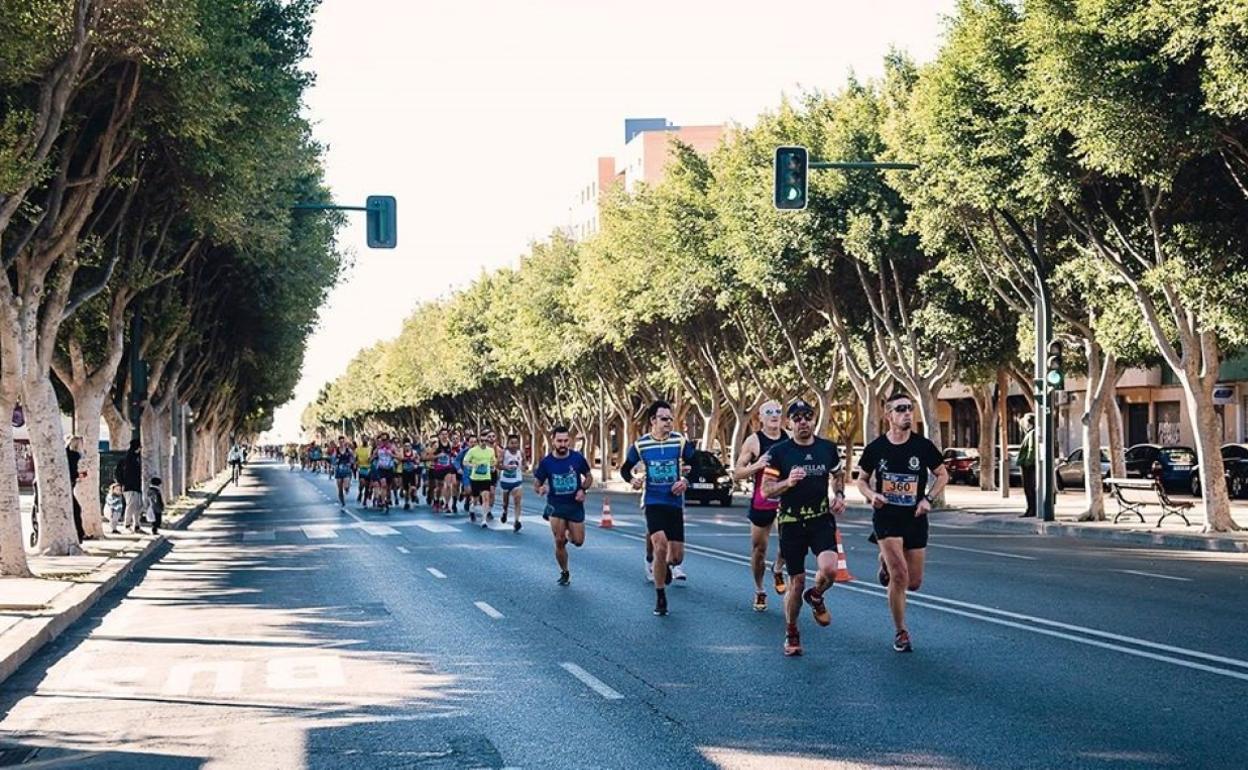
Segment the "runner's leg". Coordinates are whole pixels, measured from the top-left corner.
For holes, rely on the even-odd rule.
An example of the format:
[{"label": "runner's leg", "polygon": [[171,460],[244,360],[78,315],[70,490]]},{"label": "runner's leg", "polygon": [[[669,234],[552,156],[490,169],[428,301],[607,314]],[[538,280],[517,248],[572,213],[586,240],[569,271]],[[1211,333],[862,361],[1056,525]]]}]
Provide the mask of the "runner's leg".
[{"label": "runner's leg", "polygon": [[558,565],[561,572],[568,572],[568,557],[566,549],[566,545],[568,540],[568,522],[564,519],[552,515],[550,522],[554,543],[555,557]]},{"label": "runner's leg", "polygon": [[890,575],[888,590],[889,606],[896,632],[905,630],[905,595],[910,579],[907,561],[903,548],[903,539],[898,537],[879,538],[879,548]]},{"label": "runner's leg", "polygon": [[763,593],[763,578],[766,567],[766,554],[771,528],[770,524],[765,528],[751,522],[751,552],[750,563],[757,593]]}]

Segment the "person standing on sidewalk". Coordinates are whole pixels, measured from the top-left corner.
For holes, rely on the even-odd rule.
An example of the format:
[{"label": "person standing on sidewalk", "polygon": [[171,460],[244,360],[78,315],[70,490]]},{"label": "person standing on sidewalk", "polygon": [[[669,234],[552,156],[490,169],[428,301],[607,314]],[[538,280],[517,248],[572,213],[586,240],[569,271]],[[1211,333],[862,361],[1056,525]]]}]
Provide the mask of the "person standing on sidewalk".
[{"label": "person standing on sidewalk", "polygon": [[918,591],[922,581],[929,526],[927,514],[932,510],[932,502],[946,486],[949,477],[941,453],[930,439],[913,433],[913,401],[907,394],[897,393],[886,402],[886,415],[889,425],[888,431],[869,443],[859,459],[858,489],[873,508],[873,535],[879,547],[881,564],[879,582],[888,588],[888,601],[895,627],[893,649],[897,652],[912,652],[911,640],[905,622],[906,591]]},{"label": "person standing on sidewalk", "polygon": [[85,534],[82,521],[82,509],[75,495],[76,485],[80,476],[79,466],[81,459],[81,453],[83,438],[72,434],[66,441],[66,450],[70,477],[72,510],[74,523],[79,544],[85,539]]},{"label": "person standing on sidewalk", "polygon": [[116,469],[115,480],[122,485],[124,497],[126,501],[124,523],[126,527],[137,533],[143,532],[141,527],[143,511],[141,445],[140,439],[136,438],[131,440],[128,451]]},{"label": "person standing on sidewalk", "polygon": [[[1026,508],[1021,517],[1036,517],[1036,479],[1035,475],[1036,455],[1036,443],[1034,423],[1034,414],[1025,414],[1020,422],[1024,432],[1017,461],[1021,471],[1023,488],[1026,501]],[[1008,477],[1003,483],[1008,484]]]}]

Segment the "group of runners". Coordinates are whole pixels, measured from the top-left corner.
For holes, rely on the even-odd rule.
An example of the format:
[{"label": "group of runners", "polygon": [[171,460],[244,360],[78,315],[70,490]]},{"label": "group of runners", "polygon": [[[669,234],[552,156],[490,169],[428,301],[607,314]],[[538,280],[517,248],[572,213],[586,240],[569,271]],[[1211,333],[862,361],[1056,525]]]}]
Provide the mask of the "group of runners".
[{"label": "group of runners", "polygon": [[[733,472],[735,480],[754,479],[749,511],[754,611],[766,611],[768,594],[764,587],[768,545],[773,525],[778,531],[779,548],[771,567],[774,592],[784,597],[784,655],[794,657],[803,653],[798,621],[805,604],[819,627],[832,623],[826,595],[834,587],[837,570],[837,517],[846,512],[846,471],[839,446],[815,433],[815,408],[800,398],[785,407],[771,400],[759,408],[760,429],[743,440]],[[345,506],[353,477],[358,481],[358,501],[387,510],[401,500],[406,510],[422,495],[435,512],[455,514],[462,503],[472,521],[488,527],[495,502],[502,501],[502,523],[512,516],[514,530],[519,533],[524,478],[530,470],[517,435],[510,435],[502,445],[492,430],[477,436],[443,429],[423,442],[395,442],[385,433],[357,445],[343,437],[320,452],[328,469],[337,479],[340,505]],[[930,440],[913,432],[914,403],[907,394],[897,394],[886,402],[887,431],[868,444],[857,459],[855,487],[872,509],[872,542],[879,546],[879,582],[886,587],[894,628],[892,647],[899,653],[914,649],[905,620],[906,593],[921,588],[931,505],[949,481],[940,452]],[[655,589],[655,616],[669,614],[667,587],[683,576],[685,470],[696,448],[675,426],[672,405],[658,400],[648,407],[649,431],[630,445],[620,469],[622,478],[640,493],[647,531],[646,574]],[[594,481],[590,463],[572,447],[567,426],[552,429],[549,453],[530,465],[534,492],[545,500],[543,515],[550,525],[561,586],[571,585],[568,545],[585,545],[585,498]],[[815,557],[814,584],[807,585],[807,554]]]}]

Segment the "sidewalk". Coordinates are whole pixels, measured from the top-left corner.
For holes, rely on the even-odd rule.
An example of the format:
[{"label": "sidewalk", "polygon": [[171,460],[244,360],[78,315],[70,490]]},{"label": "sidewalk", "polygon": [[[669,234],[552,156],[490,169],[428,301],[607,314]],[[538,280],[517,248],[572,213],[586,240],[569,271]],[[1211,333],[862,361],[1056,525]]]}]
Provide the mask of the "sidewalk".
[{"label": "sidewalk", "polygon": [[[982,491],[970,486],[952,485],[945,492],[945,507],[935,513],[933,523],[986,530],[1017,532],[1049,536],[1076,537],[1107,540],[1183,550],[1216,551],[1248,553],[1248,501],[1232,500],[1232,517],[1246,531],[1235,533],[1201,534],[1205,519],[1203,502],[1195,500],[1195,507],[1186,514],[1192,526],[1184,526],[1181,519],[1171,515],[1159,529],[1160,511],[1146,511],[1144,524],[1133,516],[1116,524],[1111,523],[1118,510],[1117,502],[1107,495],[1105,503],[1107,522],[1078,522],[1078,517],[1085,509],[1082,490],[1069,490],[1059,494],[1056,509],[1056,522],[1046,522],[1019,518],[1026,505],[1021,487],[1010,488],[1010,498],[1002,498],[999,491]],[[606,484],[605,490],[613,495],[638,495],[617,477]],[[847,496],[851,507],[864,509],[856,490],[848,489]],[[748,504],[749,494],[737,491],[733,505],[744,508]]]},{"label": "sidewalk", "polygon": [[[135,569],[157,552],[166,540],[164,535],[135,535],[126,533],[85,541],[85,555],[62,557],[30,556],[29,563],[35,578],[0,578],[0,684],[45,644],[53,640]],[[164,529],[184,529],[216,498],[228,480],[227,472],[205,483],[169,505],[164,518]]]}]

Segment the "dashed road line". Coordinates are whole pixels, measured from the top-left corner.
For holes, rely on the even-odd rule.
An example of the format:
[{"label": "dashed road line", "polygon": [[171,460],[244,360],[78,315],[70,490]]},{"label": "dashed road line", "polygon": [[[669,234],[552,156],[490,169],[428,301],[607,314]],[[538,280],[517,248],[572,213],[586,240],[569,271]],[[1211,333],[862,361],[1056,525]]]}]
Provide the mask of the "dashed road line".
[{"label": "dashed road line", "polygon": [[623,700],[624,696],[576,664],[569,662],[562,662],[560,666],[607,700]]},{"label": "dashed road line", "polygon": [[447,579],[447,575],[437,569],[433,567],[427,567],[426,570],[434,577],[440,579]]},{"label": "dashed road line", "polygon": [[487,603],[482,601],[477,601],[473,604],[486,615],[494,619],[501,619],[505,616],[496,609]]},{"label": "dashed road line", "polygon": [[396,546],[396,549],[401,553],[406,554],[410,554],[409,550],[403,546]]}]

